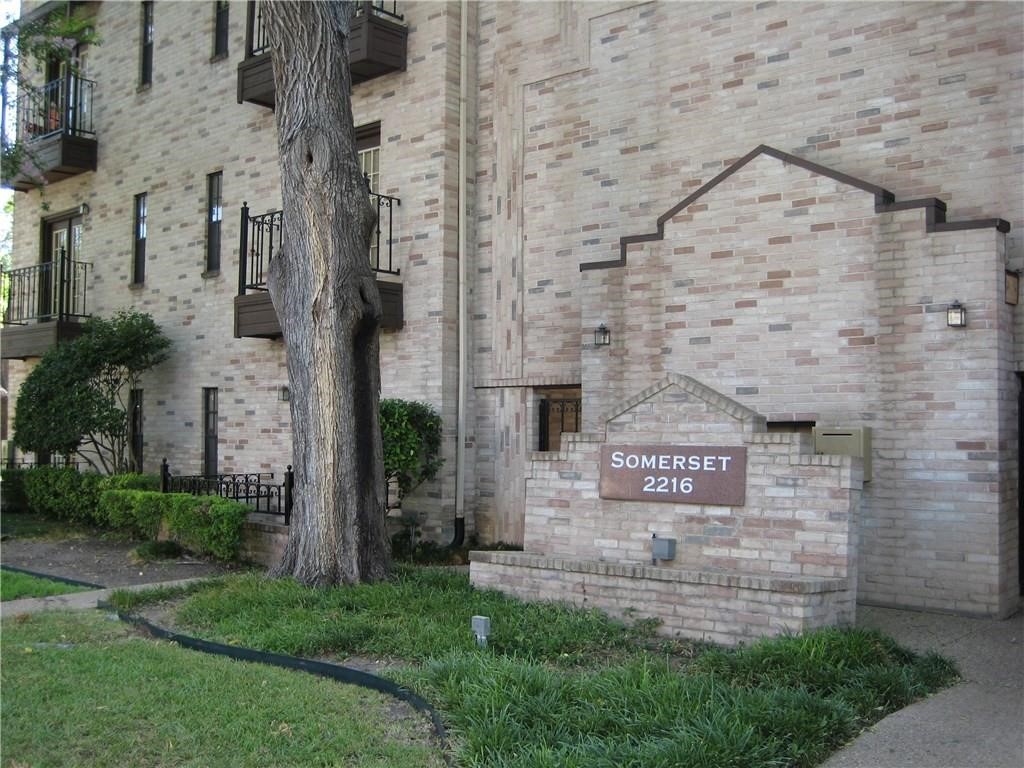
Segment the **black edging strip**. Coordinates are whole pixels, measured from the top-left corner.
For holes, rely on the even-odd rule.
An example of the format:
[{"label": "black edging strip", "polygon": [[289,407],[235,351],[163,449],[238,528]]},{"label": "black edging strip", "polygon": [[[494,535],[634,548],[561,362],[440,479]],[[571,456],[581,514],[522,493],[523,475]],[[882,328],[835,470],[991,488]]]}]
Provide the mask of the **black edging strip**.
[{"label": "black edging strip", "polygon": [[373,690],[393,697],[407,703],[418,711],[428,716],[446,764],[452,765],[448,750],[447,731],[437,711],[423,698],[391,681],[373,674],[335,664],[217,643],[179,634],[158,626],[139,616],[124,613],[107,602],[101,602],[98,607],[115,611],[120,620],[140,628],[153,637],[174,642],[186,648],[213,655],[225,656],[233,659],[300,671]]},{"label": "black edging strip", "polygon": [[106,589],[105,586],[38,572],[4,564],[0,565],[0,569],[23,574],[43,579],[64,583],[70,585],[88,587],[94,589]]}]

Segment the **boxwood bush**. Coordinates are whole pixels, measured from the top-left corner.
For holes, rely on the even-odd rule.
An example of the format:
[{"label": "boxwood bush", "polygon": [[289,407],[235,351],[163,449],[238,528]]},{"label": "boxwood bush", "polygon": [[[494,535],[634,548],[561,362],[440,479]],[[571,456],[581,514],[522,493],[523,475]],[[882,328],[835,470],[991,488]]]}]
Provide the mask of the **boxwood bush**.
[{"label": "boxwood bush", "polygon": [[237,556],[241,540],[241,531],[249,509],[245,505],[235,501],[210,496],[198,497],[185,494],[167,494],[151,491],[127,490],[106,490],[101,497],[100,508],[108,526],[129,531],[143,538],[155,538],[163,532],[172,540],[195,553],[209,555],[222,560],[231,560]]},{"label": "boxwood bush", "polygon": [[77,523],[104,526],[108,525],[108,515],[100,509],[100,496],[108,489],[129,489],[155,491],[159,489],[159,476],[135,473],[107,476],[92,472],[80,472],[75,469],[40,466],[19,471],[27,511]]},{"label": "boxwood bush", "polygon": [[96,516],[99,499],[105,477],[96,473],[80,472],[75,469],[42,466],[25,470],[22,478],[26,502],[29,511],[72,522],[84,524],[102,524]]}]

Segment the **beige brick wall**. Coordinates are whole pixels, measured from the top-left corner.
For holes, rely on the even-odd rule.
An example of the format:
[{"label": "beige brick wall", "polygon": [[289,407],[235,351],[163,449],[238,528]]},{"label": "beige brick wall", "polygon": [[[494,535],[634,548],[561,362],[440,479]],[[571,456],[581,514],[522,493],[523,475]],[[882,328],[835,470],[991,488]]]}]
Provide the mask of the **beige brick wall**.
[{"label": "beige brick wall", "polygon": [[[757,145],[765,143],[891,189],[900,200],[934,195],[948,203],[950,220],[1000,216],[1016,224],[1024,211],[1020,183],[1024,146],[1020,60],[1024,15],[1020,7],[997,3],[822,3],[818,4],[594,3],[531,4],[529,14],[514,4],[481,3],[477,250],[474,322],[477,384],[523,389],[519,407],[498,414],[480,408],[478,431],[481,484],[509,490],[480,501],[480,526],[513,529],[525,480],[519,470],[523,448],[535,447],[534,388],[541,379],[598,384],[605,373],[588,371],[586,343],[600,316],[583,312],[578,264],[617,257],[619,237],[653,231],[656,217]],[[861,367],[869,352],[842,341],[850,370],[819,384],[812,402],[781,402],[765,411],[776,418],[820,411],[819,397],[837,418],[859,414],[866,399],[882,402],[882,383]],[[724,349],[721,359],[699,354],[719,345],[716,328],[712,347],[678,349],[651,367],[700,375],[716,366],[738,379],[752,375]],[[638,283],[632,296],[624,297],[615,333],[632,329],[632,306],[660,300],[681,322],[688,286],[670,286],[666,296],[651,297]],[[797,381],[822,374],[815,345],[795,341],[787,352],[806,364]],[[860,306],[858,279],[900,281],[909,274],[894,267],[883,277],[846,275],[850,298]],[[630,338],[628,352],[659,356],[658,333]],[[883,318],[870,311],[847,329],[863,328],[862,345],[882,329]],[[1019,236],[1012,230],[1005,243],[1007,264],[1024,267]],[[812,264],[799,266],[788,279],[805,290],[816,290]],[[914,227],[907,213],[865,227]],[[894,600],[905,592],[904,586],[880,588],[876,600]],[[918,601],[945,588],[915,582]],[[585,400],[587,418],[598,418],[602,405]],[[876,235],[853,231],[849,248]],[[924,400],[910,400],[907,410],[929,412]],[[994,448],[992,433],[979,426],[983,442]],[[1017,332],[1011,359],[1022,358]],[[1006,527],[998,538],[1006,545],[1014,536]],[[991,594],[981,600],[991,607],[1003,600]],[[908,322],[939,319],[923,312]],[[953,299],[953,285],[935,304]],[[1019,311],[1003,327],[1021,323]],[[763,395],[747,404],[762,409]]]},{"label": "beige brick wall", "polygon": [[[277,396],[287,379],[283,341],[233,338],[233,299],[237,291],[240,207],[245,200],[254,215],[281,207],[274,118],[271,110],[236,102],[236,69],[244,54],[245,3],[231,3],[229,58],[211,63],[213,16],[210,3],[161,1],[155,5],[155,51],[153,87],[138,90],[139,4],[106,2],[90,5],[101,42],[90,50],[88,76],[96,81],[94,101],[99,150],[99,170],[50,185],[43,191],[17,194],[14,258],[19,266],[39,259],[39,222],[43,217],[88,203],[92,211],[85,217],[84,259],[92,264],[89,301],[92,313],[105,316],[127,306],[151,313],[174,343],[172,359],[144,379],[145,462],[152,472],[165,455],[176,474],[201,471],[201,389],[219,388],[219,454],[221,471],[283,471],[291,459],[289,409]],[[421,514],[429,534],[449,537],[454,508],[455,377],[457,373],[456,218],[459,5],[405,2],[401,8],[409,27],[408,70],[355,85],[352,102],[357,125],[381,122],[381,191],[403,200],[395,212],[395,257],[404,287],[405,328],[382,335],[383,395],[431,402],[443,417],[445,466],[438,481],[422,488],[406,505]],[[223,171],[222,269],[219,275],[204,278],[206,174]],[[149,224],[145,286],[130,288],[133,195],[148,192]],[[12,363],[12,392],[32,363]]]},{"label": "beige brick wall", "polygon": [[[875,602],[1003,614],[1016,604],[1016,372],[1024,358],[1022,315],[999,299],[1002,265],[1024,267],[1018,230],[923,235],[921,210],[874,216],[871,197],[766,161],[722,191],[720,210],[692,211],[672,225],[673,239],[631,252],[628,277],[579,273],[581,263],[617,257],[620,237],[653,231],[658,216],[761,143],[888,188],[901,200],[935,196],[947,203],[951,220],[999,216],[1016,225],[1024,220],[1021,56],[1024,8],[1006,3],[780,3],[482,2],[470,4],[469,250],[470,424],[466,435],[469,526],[487,540],[523,541],[528,454],[537,446],[537,387],[583,385],[585,418],[671,371],[691,374],[774,419],[813,419],[893,426],[876,434],[877,457],[891,462],[865,492],[860,593]],[[231,3],[230,57],[211,63],[213,15],[209,4],[162,1],[156,4],[154,85],[137,91],[139,8],[126,2],[88,4],[103,42],[91,52],[100,170],[17,196],[15,261],[36,263],[40,218],[88,202],[84,251],[94,267],[90,302],[99,315],[130,305],[153,313],[177,345],[174,358],[145,381],[147,465],[167,455],[178,472],[199,471],[201,387],[220,388],[221,467],[280,471],[289,462],[289,413],[276,394],[286,380],[283,342],[231,338],[240,205],[246,200],[255,213],[280,208],[274,121],[269,110],[235,103],[236,67],[243,54],[245,3]],[[448,538],[454,509],[457,352],[459,4],[406,2],[399,8],[409,22],[409,69],[355,86],[356,123],[382,122],[382,191],[399,196],[396,255],[405,291],[406,327],[382,337],[383,395],[424,399],[439,408],[445,423],[445,469],[411,501],[434,539]],[[203,279],[205,176],[224,172],[223,273]],[[148,191],[151,222],[145,287],[129,289],[132,196]],[[791,242],[764,243],[749,219],[715,224],[737,230],[709,233],[693,224],[740,202]],[[942,328],[941,308],[954,297],[968,303],[972,327],[956,334]],[[726,301],[716,289],[737,270],[757,277],[757,288]],[[616,339],[611,350],[589,349],[592,328],[607,320]],[[787,179],[780,200],[759,200],[773,173]],[[673,259],[671,282],[643,266]],[[13,363],[12,392],[31,364]]]},{"label": "beige brick wall", "polygon": [[[1015,533],[1004,504],[1015,496],[1016,483],[1007,471],[1000,474],[997,444],[1001,429],[1014,453],[1012,365],[1004,353],[1011,335],[997,321],[1008,312],[1002,298],[1003,235],[993,228],[928,234],[921,209],[875,215],[873,196],[762,154],[672,218],[661,241],[630,246],[626,268],[584,272],[583,326],[605,321],[616,332],[611,347],[583,351],[586,402],[598,404],[586,418],[666,371],[689,372],[774,421],[812,421],[822,425],[870,426],[874,437],[874,476],[863,492],[860,600],[1002,615],[1016,606],[1016,562],[998,554],[1000,536]],[[947,328],[944,308],[956,298],[968,306],[968,329]]]}]

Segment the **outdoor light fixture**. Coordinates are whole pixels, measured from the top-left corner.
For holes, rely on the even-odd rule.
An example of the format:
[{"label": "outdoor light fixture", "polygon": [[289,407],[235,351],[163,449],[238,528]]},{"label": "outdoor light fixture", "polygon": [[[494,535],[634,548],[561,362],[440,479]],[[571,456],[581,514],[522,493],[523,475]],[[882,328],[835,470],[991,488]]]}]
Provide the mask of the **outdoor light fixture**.
[{"label": "outdoor light fixture", "polygon": [[605,324],[601,323],[594,331],[594,345],[598,347],[610,345],[611,333]]},{"label": "outdoor light fixture", "polygon": [[952,304],[947,307],[947,326],[954,328],[962,328],[966,327],[966,310],[957,299]]},{"label": "outdoor light fixture", "polygon": [[80,204],[80,205],[78,210],[79,214],[83,216],[88,215],[91,211],[89,204],[84,202]]},{"label": "outdoor light fixture", "polygon": [[279,401],[284,402],[290,402],[290,390],[288,386],[281,386],[279,390]]},{"label": "outdoor light fixture", "polygon": [[1004,297],[1006,303],[1012,305],[1017,305],[1019,301],[1020,285],[1020,272],[1012,270],[1005,270]]},{"label": "outdoor light fixture", "polygon": [[487,646],[487,640],[490,633],[490,621],[489,617],[483,616],[473,616],[471,619],[471,626],[476,638],[477,643],[479,647],[484,648]]}]

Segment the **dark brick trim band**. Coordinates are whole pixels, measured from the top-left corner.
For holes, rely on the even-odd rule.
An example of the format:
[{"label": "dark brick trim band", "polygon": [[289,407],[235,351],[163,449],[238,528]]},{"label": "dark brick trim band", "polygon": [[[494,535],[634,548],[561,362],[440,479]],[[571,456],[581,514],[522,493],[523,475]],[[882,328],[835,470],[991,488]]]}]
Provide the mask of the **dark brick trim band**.
[{"label": "dark brick trim band", "polygon": [[[447,739],[447,731],[437,711],[423,698],[389,680],[369,673],[339,665],[212,642],[179,634],[158,626],[139,616],[116,611],[118,619],[137,627],[152,637],[173,642],[183,647],[205,653],[223,656],[237,660],[265,664],[282,668],[296,670],[373,690],[393,697],[407,703],[418,711],[428,716],[432,724],[435,738],[447,764],[451,765]],[[114,610],[110,603],[102,603],[97,607]]]},{"label": "dark brick trim band", "polygon": [[618,259],[584,263],[580,265],[580,272],[626,266],[628,247],[633,244],[663,240],[666,223],[681,211],[685,209],[760,155],[766,155],[871,194],[875,197],[875,212],[880,213],[921,208],[926,210],[926,233],[961,230],[994,228],[1003,233],[1009,232],[1011,224],[1001,219],[989,219],[970,221],[946,222],[946,203],[936,198],[897,202],[893,193],[881,187],[802,158],[765,145],[760,145],[751,152],[735,161],[727,168],[658,218],[656,231],[637,235],[623,236],[620,240],[620,255]]},{"label": "dark brick trim band", "polygon": [[0,566],[0,570],[4,570],[62,583],[74,586],[80,586],[98,590],[107,588],[105,586],[93,583],[81,581],[29,570],[4,564]]}]

